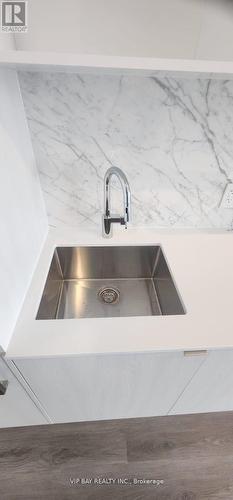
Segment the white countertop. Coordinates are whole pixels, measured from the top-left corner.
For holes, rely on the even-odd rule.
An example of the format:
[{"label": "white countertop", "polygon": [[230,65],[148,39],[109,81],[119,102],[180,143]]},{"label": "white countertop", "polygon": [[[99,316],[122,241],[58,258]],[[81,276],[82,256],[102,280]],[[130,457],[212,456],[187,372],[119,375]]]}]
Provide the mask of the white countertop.
[{"label": "white countertop", "polygon": [[[7,358],[33,357],[106,353],[141,352],[168,350],[180,350],[211,349],[233,347],[233,234],[229,232],[215,232],[165,231],[137,229],[116,230],[112,239],[104,240],[99,232],[86,232],[77,228],[66,228],[62,230],[50,230],[25,300],[7,351]],[[54,320],[35,320],[53,253],[56,246],[121,245],[148,245],[161,245],[187,312],[185,315],[108,318],[93,318]]]}]

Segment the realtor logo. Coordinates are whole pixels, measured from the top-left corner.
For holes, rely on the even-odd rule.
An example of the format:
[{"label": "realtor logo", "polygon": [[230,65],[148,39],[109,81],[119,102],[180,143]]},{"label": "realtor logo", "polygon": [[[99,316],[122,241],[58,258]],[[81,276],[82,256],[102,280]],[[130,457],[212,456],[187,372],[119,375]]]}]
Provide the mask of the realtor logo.
[{"label": "realtor logo", "polygon": [[1,28],[3,32],[23,32],[27,31],[27,1],[1,1]]}]

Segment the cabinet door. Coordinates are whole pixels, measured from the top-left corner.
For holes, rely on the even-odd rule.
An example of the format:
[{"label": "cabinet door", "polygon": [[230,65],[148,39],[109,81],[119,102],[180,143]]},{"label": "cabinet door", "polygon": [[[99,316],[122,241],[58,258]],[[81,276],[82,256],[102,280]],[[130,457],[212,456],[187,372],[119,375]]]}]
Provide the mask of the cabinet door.
[{"label": "cabinet door", "polygon": [[29,425],[43,424],[47,423],[44,417],[21,385],[1,358],[0,359],[0,427],[24,426]]},{"label": "cabinet door", "polygon": [[52,358],[15,360],[16,364],[47,412],[53,422],[63,422],[87,420],[109,419],[159,415],[165,415],[170,409],[203,360],[202,356],[188,358],[184,357],[183,352],[172,352],[174,353],[127,354],[105,355]]},{"label": "cabinet door", "polygon": [[171,408],[170,414],[209,412],[233,410],[233,350],[227,351],[215,351],[209,352],[204,363],[202,365],[172,409]]}]

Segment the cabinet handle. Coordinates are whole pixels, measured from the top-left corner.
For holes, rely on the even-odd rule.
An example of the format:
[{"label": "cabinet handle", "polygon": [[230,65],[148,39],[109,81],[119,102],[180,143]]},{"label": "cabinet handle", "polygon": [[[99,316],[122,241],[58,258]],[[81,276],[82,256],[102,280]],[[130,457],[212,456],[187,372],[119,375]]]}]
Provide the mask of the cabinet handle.
[{"label": "cabinet handle", "polygon": [[0,381],[0,396],[6,395],[5,394],[7,389],[8,383],[8,381],[6,380],[2,381]]},{"label": "cabinet handle", "polygon": [[208,354],[208,351],[206,350],[191,350],[189,351],[184,351],[184,355],[185,357],[198,356],[203,356]]}]

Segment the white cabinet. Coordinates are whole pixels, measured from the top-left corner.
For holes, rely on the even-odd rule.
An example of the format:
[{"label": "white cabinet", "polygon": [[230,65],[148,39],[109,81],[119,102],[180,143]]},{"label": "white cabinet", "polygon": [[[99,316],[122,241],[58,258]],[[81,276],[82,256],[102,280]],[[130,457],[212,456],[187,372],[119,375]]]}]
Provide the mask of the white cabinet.
[{"label": "white cabinet", "polygon": [[183,352],[169,352],[167,353],[125,354],[67,357],[36,359],[16,359],[15,363],[53,422],[63,422],[76,421],[164,415],[168,412],[203,361],[203,356],[185,357]]},{"label": "white cabinet", "polygon": [[226,351],[213,351],[209,353],[201,367],[174,406],[171,410],[169,414],[175,414],[207,412],[222,411],[233,410],[233,350]]},{"label": "white cabinet", "polygon": [[171,414],[182,414],[233,410],[233,350],[222,350],[202,354],[198,356],[184,356],[183,352],[152,353],[144,354],[86,355],[75,357],[68,357],[15,360],[16,364],[53,422],[62,422],[122,418],[151,416]]},{"label": "white cabinet", "polygon": [[[8,427],[32,425],[36,425],[48,423],[42,414],[21,385],[1,358],[0,359],[0,427]],[[4,386],[6,390],[4,394]]]}]

